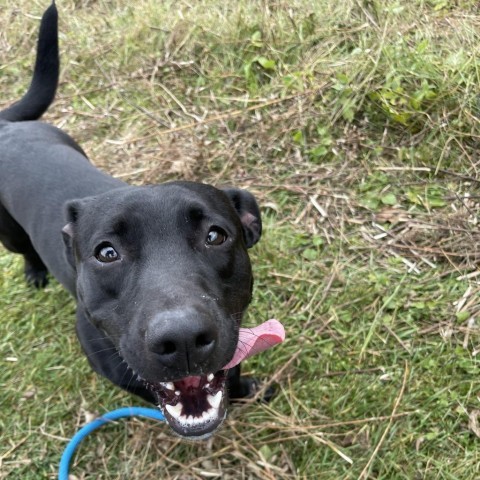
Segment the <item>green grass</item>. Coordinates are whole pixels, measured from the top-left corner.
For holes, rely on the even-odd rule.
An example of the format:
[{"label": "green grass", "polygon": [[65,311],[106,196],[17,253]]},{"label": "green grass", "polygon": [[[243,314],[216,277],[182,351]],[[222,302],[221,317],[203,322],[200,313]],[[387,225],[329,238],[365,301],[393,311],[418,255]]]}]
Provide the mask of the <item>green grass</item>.
[{"label": "green grass", "polygon": [[[402,2],[307,0],[263,2],[205,0],[196,2],[140,0],[136,2],[82,0],[58,4],[61,20],[62,79],[57,100],[45,119],[65,129],[76,138],[97,166],[136,185],[181,178],[245,187],[257,195],[264,216],[265,236],[252,252],[256,281],[254,299],[244,323],[249,326],[275,316],[286,325],[287,342],[246,362],[245,372],[276,383],[279,392],[270,404],[248,403],[232,408],[224,429],[209,443],[189,444],[172,437],[164,425],[137,419],[102,428],[82,444],[72,471],[78,479],[222,478],[421,479],[477,479],[480,475],[476,417],[480,409],[479,266],[480,256],[478,155],[480,14],[474,1],[412,0]],[[74,302],[54,280],[44,291],[35,291],[23,284],[21,259],[0,248],[0,478],[23,479],[55,478],[61,452],[68,438],[92,415],[139,402],[92,373],[74,335]],[[16,99],[28,84],[39,17],[48,2],[23,0],[0,10],[0,106]]]}]

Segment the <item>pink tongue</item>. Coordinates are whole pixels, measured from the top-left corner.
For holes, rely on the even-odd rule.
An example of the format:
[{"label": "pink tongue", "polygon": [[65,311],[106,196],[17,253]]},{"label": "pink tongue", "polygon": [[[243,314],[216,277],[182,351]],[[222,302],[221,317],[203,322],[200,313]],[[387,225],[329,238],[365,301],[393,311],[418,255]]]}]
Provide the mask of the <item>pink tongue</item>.
[{"label": "pink tongue", "polygon": [[271,319],[256,327],[250,328],[240,328],[238,344],[232,360],[222,368],[227,369],[235,366],[245,359],[270,348],[284,341],[285,337],[285,333],[283,325],[275,319]]}]

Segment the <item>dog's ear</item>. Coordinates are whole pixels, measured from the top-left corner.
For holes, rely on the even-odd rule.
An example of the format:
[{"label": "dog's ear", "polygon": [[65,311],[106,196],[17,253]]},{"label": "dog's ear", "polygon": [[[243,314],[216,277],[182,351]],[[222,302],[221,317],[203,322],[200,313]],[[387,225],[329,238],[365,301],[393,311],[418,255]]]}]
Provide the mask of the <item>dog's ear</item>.
[{"label": "dog's ear", "polygon": [[74,237],[75,227],[77,223],[79,216],[85,202],[84,200],[71,200],[66,202],[64,208],[65,216],[67,223],[62,229],[62,233],[65,239],[66,237],[71,239]]},{"label": "dog's ear", "polygon": [[223,188],[222,191],[227,195],[238,214],[243,228],[244,238],[247,248],[250,248],[258,242],[261,236],[262,230],[261,214],[256,199],[252,194],[245,190],[233,188]]},{"label": "dog's ear", "polygon": [[76,224],[82,208],[84,202],[81,200],[72,200],[67,202],[64,207],[65,215],[67,223],[65,225],[62,229],[62,233],[63,239],[65,246],[65,253],[67,260],[71,266],[75,268],[75,258],[73,246],[73,241],[75,233]]}]

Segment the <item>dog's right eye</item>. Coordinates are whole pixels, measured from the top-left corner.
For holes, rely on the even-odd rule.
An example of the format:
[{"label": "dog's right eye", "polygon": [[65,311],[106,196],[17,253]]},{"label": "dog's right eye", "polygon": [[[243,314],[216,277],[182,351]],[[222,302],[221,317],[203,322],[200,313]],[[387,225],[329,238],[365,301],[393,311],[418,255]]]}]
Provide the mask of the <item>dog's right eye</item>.
[{"label": "dog's right eye", "polygon": [[117,260],[121,257],[116,250],[111,245],[107,244],[102,244],[97,248],[95,256],[97,260],[103,263],[110,263]]},{"label": "dog's right eye", "polygon": [[219,227],[211,227],[211,228],[208,233],[206,240],[206,245],[209,246],[217,246],[223,244],[227,239],[227,235],[225,231]]}]

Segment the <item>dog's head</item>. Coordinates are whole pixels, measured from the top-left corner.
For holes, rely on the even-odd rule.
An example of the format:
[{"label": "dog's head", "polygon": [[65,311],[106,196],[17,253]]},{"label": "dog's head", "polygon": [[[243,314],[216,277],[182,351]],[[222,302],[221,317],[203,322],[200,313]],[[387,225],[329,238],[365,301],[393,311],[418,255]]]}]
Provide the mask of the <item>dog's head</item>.
[{"label": "dog's head", "polygon": [[175,182],[157,186],[120,188],[97,196],[69,202],[66,208],[68,222],[63,231],[67,247],[67,254],[77,273],[76,291],[78,299],[92,324],[114,344],[120,356],[154,394],[170,425],[178,434],[195,438],[208,437],[221,423],[225,415],[225,366],[232,358],[237,348],[241,318],[251,298],[253,279],[247,249],[253,246],[261,237],[261,219],[256,201],[250,193],[237,189],[219,189],[199,183]]}]

